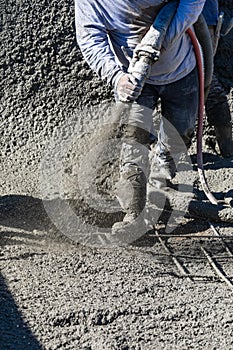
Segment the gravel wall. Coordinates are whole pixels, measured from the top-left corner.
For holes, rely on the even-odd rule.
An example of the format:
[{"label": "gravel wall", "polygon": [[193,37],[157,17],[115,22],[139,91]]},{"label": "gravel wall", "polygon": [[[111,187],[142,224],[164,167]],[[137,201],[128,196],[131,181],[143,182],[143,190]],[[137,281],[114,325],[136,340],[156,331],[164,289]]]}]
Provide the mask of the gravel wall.
[{"label": "gravel wall", "polygon": [[[1,158],[5,172],[11,168],[11,173],[9,177],[10,183],[14,178],[28,191],[30,181],[32,189],[36,190],[33,185],[34,179],[30,180],[32,176],[37,170],[37,165],[46,142],[51,136],[55,128],[62,125],[71,115],[78,114],[77,110],[83,106],[98,104],[103,101],[111,98],[110,90],[90,71],[82,59],[76,43],[74,20],[74,2],[69,0],[48,1],[44,0],[40,2],[28,0],[6,1],[3,8],[3,17],[1,37],[1,79],[0,83],[1,99],[1,113],[0,136]],[[4,192],[8,191],[10,184],[2,173],[0,184],[5,187]],[[27,183],[23,180],[27,177]]]}]

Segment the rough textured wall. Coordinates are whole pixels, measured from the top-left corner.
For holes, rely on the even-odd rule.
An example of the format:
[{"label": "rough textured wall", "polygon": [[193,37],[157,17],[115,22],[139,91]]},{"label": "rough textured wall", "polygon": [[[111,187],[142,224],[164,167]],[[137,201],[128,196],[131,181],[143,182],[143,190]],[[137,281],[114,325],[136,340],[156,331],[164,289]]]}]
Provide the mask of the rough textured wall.
[{"label": "rough textured wall", "polygon": [[54,126],[62,120],[64,113],[69,113],[78,106],[85,104],[98,103],[101,98],[105,98],[104,90],[98,80],[93,79],[93,74],[83,62],[75,40],[74,17],[74,10],[73,1],[40,1],[12,1],[7,4],[7,15],[3,29],[1,42],[4,47],[1,51],[1,74],[3,78],[1,82],[3,113],[5,123],[4,134],[9,130],[9,137],[14,136],[20,127],[21,132],[15,140],[15,148],[25,145],[31,133],[39,135],[44,133],[49,134]]},{"label": "rough textured wall", "polygon": [[[1,28],[1,78],[0,82],[1,100],[1,115],[0,136],[1,158],[3,169],[12,168],[12,178],[14,172],[17,177],[24,167],[26,171],[23,177],[30,179],[30,173],[36,171],[36,165],[40,158],[41,151],[45,142],[51,135],[55,127],[59,126],[71,115],[77,112],[80,107],[99,103],[111,97],[110,92],[90,70],[84,62],[76,44],[74,20],[74,5],[72,0],[37,1],[31,0],[18,0],[14,1],[8,0],[3,9],[3,20]],[[4,192],[4,186],[7,182],[2,172],[0,183]]]}]

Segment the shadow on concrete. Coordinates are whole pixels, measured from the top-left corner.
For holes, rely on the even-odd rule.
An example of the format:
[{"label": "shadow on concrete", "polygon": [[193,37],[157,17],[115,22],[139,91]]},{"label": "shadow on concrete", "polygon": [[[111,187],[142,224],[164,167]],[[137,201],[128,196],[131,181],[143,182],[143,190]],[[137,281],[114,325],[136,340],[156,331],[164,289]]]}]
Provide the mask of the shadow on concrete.
[{"label": "shadow on concrete", "polygon": [[[30,196],[16,195],[8,195],[6,196],[0,197],[0,225],[15,228],[22,229],[28,231],[37,230],[46,231],[55,227],[48,216],[41,199],[35,198]],[[66,202],[76,215],[88,221],[88,223],[98,226],[107,227],[111,227],[114,222],[122,220],[124,214],[121,212],[109,213],[98,211],[90,207],[86,203],[81,200],[77,200],[69,199],[65,200],[58,198],[51,200],[43,200],[46,205],[49,203],[57,210],[61,207],[63,202]]]},{"label": "shadow on concrete", "polygon": [[0,225],[3,226],[9,227],[13,229],[21,229],[26,231],[39,230],[47,230],[51,227],[51,223],[49,219],[43,206],[42,200],[30,196],[16,195],[8,195],[6,196],[0,197]]},{"label": "shadow on concrete", "polygon": [[4,279],[0,274],[0,349],[5,350],[39,350],[43,348],[32,332],[24,319],[11,294],[6,285]]},{"label": "shadow on concrete", "polygon": [[[233,168],[233,157],[229,158],[223,158],[219,156],[215,155],[211,153],[207,153],[203,152],[203,165],[205,170],[216,170],[224,168],[228,169]],[[193,167],[194,170],[197,171],[197,156],[198,155],[194,154],[190,156]]]},{"label": "shadow on concrete", "polygon": [[6,196],[0,197],[0,245],[2,246],[6,245],[25,244],[28,242],[33,241],[33,245],[39,245],[48,239],[66,241],[72,242],[76,241],[69,237],[69,235],[63,234],[58,230],[50,219],[45,209],[44,204],[52,209],[61,222],[58,224],[64,224],[64,228],[76,230],[76,228],[72,226],[74,224],[69,222],[69,216],[64,213],[64,208],[63,203],[65,202],[74,214],[83,221],[97,228],[100,227],[112,227],[113,223],[122,220],[124,214],[121,212],[111,213],[107,213],[95,210],[80,200],[64,200],[59,198],[43,201],[40,199],[29,196],[17,195],[8,195]]},{"label": "shadow on concrete", "polygon": [[56,229],[52,229],[52,224],[47,215],[43,206],[43,202],[39,199],[28,196],[14,195],[9,195],[0,197],[0,246],[9,245],[31,244],[40,246],[51,234],[51,232],[56,233]]}]

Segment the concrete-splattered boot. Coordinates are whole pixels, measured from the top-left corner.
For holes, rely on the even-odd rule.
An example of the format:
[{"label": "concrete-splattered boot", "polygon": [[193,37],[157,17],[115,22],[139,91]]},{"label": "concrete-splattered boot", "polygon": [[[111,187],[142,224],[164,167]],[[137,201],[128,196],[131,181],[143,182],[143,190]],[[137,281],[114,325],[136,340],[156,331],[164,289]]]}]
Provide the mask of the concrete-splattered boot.
[{"label": "concrete-splattered boot", "polygon": [[146,199],[146,190],[147,180],[145,175],[141,169],[137,166],[130,163],[126,169],[126,166],[121,174],[120,180],[117,186],[117,197],[121,206],[126,214],[123,221],[115,223],[112,228],[112,239],[113,243],[125,244],[133,242],[147,232],[147,225],[145,219],[144,214]]},{"label": "concrete-splattered boot", "polygon": [[231,123],[226,124],[228,125],[215,126],[215,133],[219,148],[221,156],[225,158],[233,156],[233,148],[232,131],[232,127]]}]

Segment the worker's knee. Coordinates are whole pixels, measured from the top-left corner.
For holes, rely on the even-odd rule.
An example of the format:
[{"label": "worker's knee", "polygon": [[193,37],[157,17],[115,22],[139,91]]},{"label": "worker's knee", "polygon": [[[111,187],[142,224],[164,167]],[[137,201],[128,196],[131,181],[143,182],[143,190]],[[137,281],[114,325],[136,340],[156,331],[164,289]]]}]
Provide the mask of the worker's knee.
[{"label": "worker's knee", "polygon": [[231,121],[231,116],[229,106],[227,101],[222,102],[222,103],[218,101],[218,103],[211,103],[207,104],[206,109],[206,113],[207,119],[209,124],[213,126],[219,126],[228,125]]},{"label": "worker's knee", "polygon": [[227,94],[225,90],[221,84],[216,76],[217,75],[213,75],[211,86],[205,106],[205,109],[207,117],[208,122],[212,125],[220,125],[229,123],[231,119],[229,107],[227,98]]},{"label": "worker's knee", "polygon": [[150,133],[142,128],[132,125],[128,124],[124,126],[124,139],[128,141],[126,142],[137,142],[143,145],[146,145],[150,143]]},{"label": "worker's knee", "polygon": [[121,168],[119,181],[116,187],[116,194],[122,208],[127,212],[136,213],[138,216],[143,209],[145,205],[146,201],[146,193],[147,179],[143,171],[140,167],[135,164],[131,163],[125,163]]}]

